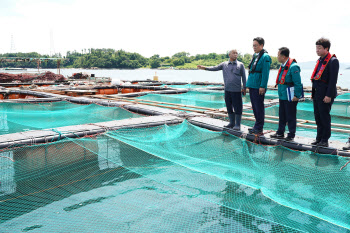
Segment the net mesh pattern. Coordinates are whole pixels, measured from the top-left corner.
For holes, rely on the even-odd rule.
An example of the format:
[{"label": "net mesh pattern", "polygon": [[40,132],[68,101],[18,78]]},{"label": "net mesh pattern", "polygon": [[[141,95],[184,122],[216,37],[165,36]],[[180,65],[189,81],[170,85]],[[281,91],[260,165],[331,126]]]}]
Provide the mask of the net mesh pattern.
[{"label": "net mesh pattern", "polygon": [[5,232],[35,231],[46,232],[217,232],[348,232],[350,228],[349,207],[349,188],[350,176],[348,167],[341,168],[349,161],[345,158],[328,155],[319,155],[314,153],[292,151],[282,147],[269,147],[258,145],[225,133],[214,132],[200,128],[185,122],[178,125],[110,131],[95,138],[71,139],[53,143],[2,151],[0,155],[0,229]]},{"label": "net mesh pattern", "polygon": [[166,86],[170,88],[179,88],[194,89],[204,88],[215,87],[223,87],[220,85],[197,85],[193,84],[177,85],[171,85],[165,84],[161,86]]},{"label": "net mesh pattern", "polygon": [[0,135],[3,134],[21,132],[29,130],[54,128],[58,127],[91,123],[103,122],[138,117],[140,116],[127,111],[121,108],[100,106],[96,104],[82,105],[69,103],[64,101],[61,102],[40,103],[36,104],[32,103],[31,104],[25,103],[10,103],[4,102],[0,103]]},{"label": "net mesh pattern", "polygon": [[350,100],[350,93],[344,93],[344,94],[337,96],[336,99],[346,100]]},{"label": "net mesh pattern", "polygon": [[[334,102],[332,106],[331,113],[331,122],[339,124],[348,125],[350,118],[350,103]],[[299,102],[297,106],[297,119],[315,121],[313,109],[313,103],[310,101],[303,102]],[[312,138],[315,138],[316,133],[316,129],[297,127],[296,135]],[[265,115],[275,116],[278,117],[279,115],[279,104],[274,106],[265,108]],[[332,132],[330,140],[338,140],[345,141],[348,139],[349,135],[345,133],[337,132]],[[264,129],[269,130],[277,130],[279,124],[275,124],[264,122]],[[249,126],[253,126],[255,122],[250,121],[246,120],[242,120],[242,124]],[[332,128],[343,128],[340,126],[332,126]],[[307,125],[311,125],[315,126],[315,124],[305,123],[303,124]],[[246,112],[253,113],[253,111],[245,110]],[[278,119],[272,119],[278,122]],[[286,127],[286,131],[288,132],[288,127]],[[268,117],[264,119],[269,119]]]},{"label": "net mesh pattern", "polygon": [[[191,91],[181,94],[149,94],[136,98],[142,100],[148,100],[161,102],[165,102],[174,104],[178,104],[194,106],[212,108],[218,109],[221,108],[226,107],[224,97],[224,91]],[[249,96],[243,96],[243,103],[249,103]]]}]

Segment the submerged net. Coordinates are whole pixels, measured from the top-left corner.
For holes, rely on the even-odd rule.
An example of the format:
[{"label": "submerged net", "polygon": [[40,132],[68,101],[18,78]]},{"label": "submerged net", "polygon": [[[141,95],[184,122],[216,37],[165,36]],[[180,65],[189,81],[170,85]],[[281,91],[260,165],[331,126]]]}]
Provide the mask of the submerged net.
[{"label": "submerged net", "polygon": [[[219,109],[220,108],[226,107],[224,97],[224,91],[190,91],[182,94],[149,94],[136,98],[142,100],[148,100],[161,102],[165,102],[169,103],[186,105],[202,107]],[[243,103],[249,103],[249,97],[244,95],[243,99]]]},{"label": "submerged net", "polygon": [[[266,94],[265,95],[266,97],[271,96],[277,96],[278,98],[278,90],[267,90]],[[311,92],[304,92],[304,96],[311,96]]]},{"label": "submerged net", "polygon": [[[334,102],[332,106],[331,115],[331,122],[333,123],[347,125],[350,120],[350,103],[344,102]],[[314,113],[313,108],[313,104],[311,100],[306,100],[303,102],[299,102],[297,106],[297,119],[304,120],[315,121]],[[316,129],[306,128],[300,127],[302,126],[297,126],[296,135],[311,138],[316,138]],[[273,120],[278,122],[278,119],[271,119],[266,116],[272,116],[279,117],[279,105],[269,107],[265,108],[265,115],[265,119]],[[333,130],[330,140],[336,140],[347,141],[349,136],[347,133],[335,132]],[[278,124],[264,122],[264,129],[269,130],[278,130]],[[252,127],[256,123],[253,121],[243,120],[241,124]],[[350,130],[341,126],[332,126],[332,128],[338,128],[343,129]],[[253,110],[245,110],[244,112],[253,113]],[[304,125],[308,125],[317,126],[314,124],[308,123],[304,123]],[[286,126],[286,132],[288,132],[288,126]]]},{"label": "submerged net", "polygon": [[185,122],[178,125],[136,129],[125,129],[109,132],[104,135],[87,139],[73,139],[44,145],[21,148],[1,153],[0,162],[0,229],[10,232],[36,230],[43,232],[72,231],[107,232],[294,232],[300,231],[313,232],[347,232],[350,228],[349,207],[349,193],[350,171],[348,167],[341,168],[349,161],[341,157],[303,152],[292,151],[282,147],[267,147],[248,142],[243,139],[221,133],[208,131]]},{"label": "submerged net", "polygon": [[193,84],[177,85],[169,85],[165,84],[161,86],[166,86],[170,88],[179,88],[194,89],[202,88],[215,87],[223,87],[220,85],[197,85]]},{"label": "submerged net", "polygon": [[138,97],[137,99],[143,100],[147,100],[177,104],[196,106],[200,107],[215,108],[221,108],[225,107],[224,96],[223,92],[215,93],[204,93],[193,91],[189,91],[189,92],[181,94],[148,94],[144,96]]},{"label": "submerged net", "polygon": [[32,104],[34,103],[14,103],[4,102],[0,103],[0,135],[38,129],[46,129],[65,126],[102,122],[114,120],[118,120],[130,118],[139,117],[139,115],[131,113],[123,109],[114,107],[106,107],[94,104],[84,105],[74,104],[63,101],[62,102],[42,103]]},{"label": "submerged net", "polygon": [[337,99],[344,100],[350,100],[350,93],[344,93],[344,94],[337,96],[336,99],[339,100]]},{"label": "submerged net", "polygon": [[[343,120],[348,122],[348,121],[350,117],[350,102],[335,102],[332,104],[331,113],[332,118],[333,120],[333,116],[339,117],[343,117],[345,119]],[[311,112],[311,115],[313,115],[313,103],[311,100],[307,100],[304,102],[299,102],[297,108],[298,110],[307,111]]]},{"label": "submerged net", "polygon": [[[348,123],[350,119],[350,103],[343,102],[334,102],[332,106],[331,113],[332,123],[347,124],[349,124]],[[313,103],[309,101],[304,101],[306,102],[299,102],[297,106],[297,119],[310,120],[314,121],[315,120],[314,113]],[[265,114],[267,115],[278,116],[279,109],[279,105],[278,105],[266,108],[265,109]]]},{"label": "submerged net", "polygon": [[[335,102],[332,106],[331,115],[331,122],[339,124],[347,125],[350,120],[350,104],[348,103]],[[313,108],[313,103],[307,100],[304,102],[299,102],[297,106],[297,119],[315,121],[314,113]],[[314,129],[299,127],[297,125],[297,129],[296,133],[297,135],[311,138],[315,138],[316,134],[316,130]],[[279,104],[274,106],[265,108],[265,116],[279,116]],[[346,141],[349,136],[347,133],[336,132],[332,132],[332,136],[331,136],[330,140],[339,140]],[[271,130],[277,130],[279,124],[274,124],[265,122],[264,129]],[[255,122],[244,120],[243,119],[242,124],[249,126],[254,126]],[[332,126],[332,128],[337,128],[348,129],[340,126]],[[315,126],[315,124],[304,123],[307,125],[311,125]],[[251,113],[254,111],[248,110],[244,111]],[[288,127],[286,127],[286,132],[288,132]],[[270,119],[266,117],[265,119]],[[274,119],[272,120],[279,121]]]}]

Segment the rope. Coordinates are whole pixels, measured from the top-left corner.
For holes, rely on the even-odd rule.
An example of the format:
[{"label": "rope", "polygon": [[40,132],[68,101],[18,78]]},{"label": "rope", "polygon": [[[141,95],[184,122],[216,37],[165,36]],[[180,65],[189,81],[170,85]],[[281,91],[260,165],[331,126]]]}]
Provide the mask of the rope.
[{"label": "rope", "polygon": [[347,166],[350,162],[350,159],[345,165],[340,168],[340,171]]},{"label": "rope", "polygon": [[0,156],[0,157],[9,159],[10,160],[13,162],[15,162],[12,158],[5,156]]},{"label": "rope", "polygon": [[[59,134],[57,141],[59,141],[61,138],[62,133],[56,129],[55,130],[54,128],[50,130],[52,131]],[[54,139],[54,136],[51,141],[52,143]]]},{"label": "rope", "polygon": [[242,133],[240,137],[241,138],[245,140],[246,140],[246,138],[248,134],[246,133]]}]

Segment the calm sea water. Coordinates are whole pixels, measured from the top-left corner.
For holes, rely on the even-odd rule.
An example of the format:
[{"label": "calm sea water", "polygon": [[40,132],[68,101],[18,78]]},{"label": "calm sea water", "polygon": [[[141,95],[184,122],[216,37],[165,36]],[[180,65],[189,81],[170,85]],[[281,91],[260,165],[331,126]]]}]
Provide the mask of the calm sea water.
[{"label": "calm sea water", "polygon": [[[155,74],[157,75],[160,81],[172,81],[191,82],[198,81],[205,82],[203,81],[214,82],[223,82],[222,73],[221,71],[214,72],[199,70],[163,70],[143,69],[131,70],[109,69],[100,69],[96,70],[84,69],[61,69],[60,73],[66,76],[70,76],[74,73],[79,72],[85,72],[90,74],[94,74],[99,77],[111,77],[112,79],[129,80],[141,80],[152,79]],[[346,88],[350,88],[350,70],[340,70],[339,72],[338,81],[337,85]],[[302,69],[301,73],[302,79],[304,86],[311,86],[310,76],[311,76],[313,69]],[[278,70],[271,70],[268,85],[274,85]],[[57,73],[57,69],[46,69],[52,72]],[[38,71],[35,69],[28,69],[28,72],[33,72]],[[2,70],[0,72],[6,72]]]}]

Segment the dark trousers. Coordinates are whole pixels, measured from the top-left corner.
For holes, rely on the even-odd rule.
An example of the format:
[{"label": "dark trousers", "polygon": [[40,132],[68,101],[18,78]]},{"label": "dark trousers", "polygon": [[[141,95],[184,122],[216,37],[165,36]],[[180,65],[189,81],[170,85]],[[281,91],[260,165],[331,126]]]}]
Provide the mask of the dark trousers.
[{"label": "dark trousers", "polygon": [[297,101],[293,102],[289,102],[288,100],[279,100],[279,124],[277,132],[277,134],[284,134],[286,125],[288,122],[288,128],[289,130],[288,137],[294,138],[295,137],[296,127],[296,120],[297,106],[298,102]]},{"label": "dark trousers", "polygon": [[265,93],[264,95],[260,95],[259,93],[259,89],[251,88],[249,90],[250,98],[252,105],[253,110],[256,121],[254,127],[252,127],[256,130],[263,130],[265,114],[264,103]]},{"label": "dark trousers", "polygon": [[332,105],[334,101],[334,99],[329,103],[325,103],[324,104],[323,99],[316,98],[313,100],[314,110],[314,114],[317,127],[317,133],[316,140],[318,141],[327,142],[331,135],[331,118],[330,113]]},{"label": "dark trousers", "polygon": [[225,91],[225,101],[228,113],[231,114],[234,112],[236,113],[234,114],[242,115],[243,104],[242,103],[242,93],[240,92],[235,92]]}]

